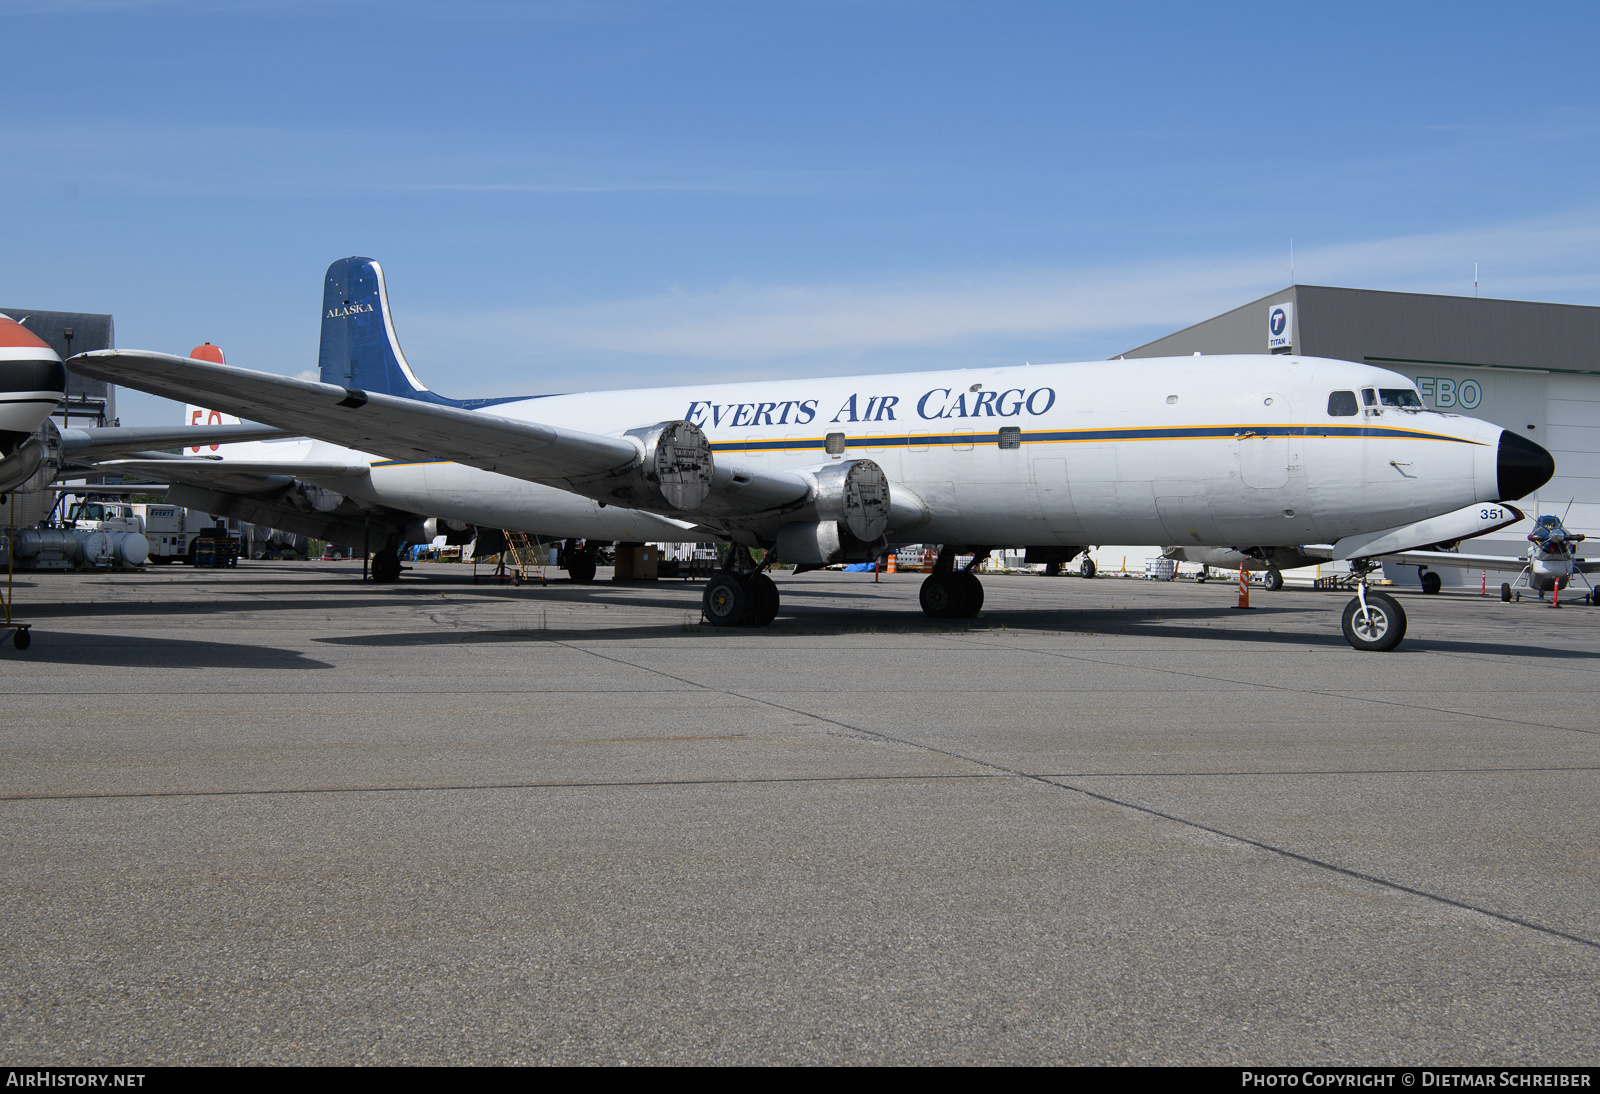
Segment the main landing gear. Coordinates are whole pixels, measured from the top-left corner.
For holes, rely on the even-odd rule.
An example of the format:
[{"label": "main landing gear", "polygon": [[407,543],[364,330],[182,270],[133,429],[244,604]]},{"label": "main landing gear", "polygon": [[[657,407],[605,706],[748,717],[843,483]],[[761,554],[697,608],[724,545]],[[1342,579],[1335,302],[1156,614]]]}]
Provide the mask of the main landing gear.
[{"label": "main landing gear", "polygon": [[376,583],[393,583],[399,580],[402,570],[397,548],[391,548],[387,546],[375,552],[371,557],[370,570],[372,581]]},{"label": "main landing gear", "polygon": [[592,583],[597,569],[597,550],[575,539],[567,539],[559,553],[562,567],[574,583]]},{"label": "main landing gear", "polygon": [[[734,545],[729,556],[729,566],[712,576],[703,594],[703,616],[715,627],[767,627],[774,621],[780,606],[780,596],[776,584],[764,571],[764,565],[758,569],[745,548]],[[768,551],[768,561],[776,557]]]},{"label": "main landing gear", "polygon": [[942,546],[932,573],[922,584],[919,594],[920,603],[925,614],[934,619],[974,618],[980,612],[984,602],[984,589],[974,570],[991,553],[989,548],[978,549],[967,568],[959,571],[954,570],[955,547],[948,545]]}]

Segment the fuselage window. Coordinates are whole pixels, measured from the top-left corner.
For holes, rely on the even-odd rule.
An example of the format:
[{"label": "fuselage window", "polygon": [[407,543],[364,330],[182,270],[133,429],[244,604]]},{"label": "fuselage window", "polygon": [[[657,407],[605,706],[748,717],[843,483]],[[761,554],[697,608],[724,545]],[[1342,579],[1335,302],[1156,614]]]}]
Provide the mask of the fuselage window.
[{"label": "fuselage window", "polygon": [[1335,391],[1329,395],[1327,413],[1331,416],[1355,416],[1358,412],[1358,406],[1355,393],[1351,391]]},{"label": "fuselage window", "polygon": [[1381,389],[1380,393],[1382,404],[1387,406],[1420,410],[1425,408],[1417,391],[1409,389]]}]

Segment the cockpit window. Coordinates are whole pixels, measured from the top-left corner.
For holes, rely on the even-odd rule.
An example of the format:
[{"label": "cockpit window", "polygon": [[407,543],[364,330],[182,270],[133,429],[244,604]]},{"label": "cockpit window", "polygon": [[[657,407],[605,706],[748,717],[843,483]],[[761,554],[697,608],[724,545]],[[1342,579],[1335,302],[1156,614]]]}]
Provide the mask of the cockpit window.
[{"label": "cockpit window", "polygon": [[1331,416],[1355,416],[1358,412],[1358,406],[1355,393],[1351,391],[1335,391],[1329,395],[1327,413]]},{"label": "cockpit window", "polygon": [[1377,405],[1377,397],[1375,389],[1362,389],[1362,399],[1364,404],[1369,407]]},{"label": "cockpit window", "polygon": [[1424,406],[1417,392],[1410,389],[1381,389],[1380,393],[1382,404],[1387,406],[1422,410]]}]

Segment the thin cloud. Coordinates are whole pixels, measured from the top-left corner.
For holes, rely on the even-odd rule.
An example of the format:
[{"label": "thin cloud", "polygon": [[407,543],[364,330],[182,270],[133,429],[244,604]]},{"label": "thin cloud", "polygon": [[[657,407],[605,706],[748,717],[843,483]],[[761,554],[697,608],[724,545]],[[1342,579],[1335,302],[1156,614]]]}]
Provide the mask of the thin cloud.
[{"label": "thin cloud", "polygon": [[[1045,270],[893,283],[798,286],[733,285],[574,305],[479,312],[416,313],[402,323],[421,349],[448,343],[490,360],[625,358],[751,363],[816,359],[915,348],[954,348],[985,340],[1126,334],[1129,339],[1153,328],[1177,329],[1281,288],[1289,281],[1286,257],[1194,260],[1073,271]],[[1600,214],[1584,214],[1485,228],[1297,249],[1297,280],[1305,283],[1468,295],[1474,261],[1485,274],[1485,295],[1574,294],[1600,285]]]}]

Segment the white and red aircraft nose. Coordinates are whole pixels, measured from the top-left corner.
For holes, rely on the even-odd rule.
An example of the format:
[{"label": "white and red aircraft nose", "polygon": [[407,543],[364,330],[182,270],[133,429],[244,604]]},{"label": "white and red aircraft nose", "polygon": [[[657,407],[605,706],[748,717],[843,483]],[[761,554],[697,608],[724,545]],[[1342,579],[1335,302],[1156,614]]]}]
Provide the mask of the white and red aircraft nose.
[{"label": "white and red aircraft nose", "polygon": [[65,398],[66,371],[60,357],[42,340],[10,317],[0,316],[0,455],[10,454]]}]

